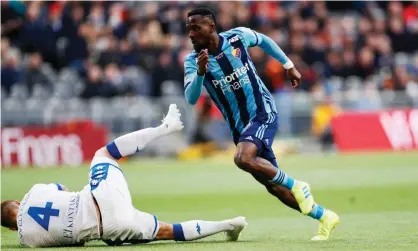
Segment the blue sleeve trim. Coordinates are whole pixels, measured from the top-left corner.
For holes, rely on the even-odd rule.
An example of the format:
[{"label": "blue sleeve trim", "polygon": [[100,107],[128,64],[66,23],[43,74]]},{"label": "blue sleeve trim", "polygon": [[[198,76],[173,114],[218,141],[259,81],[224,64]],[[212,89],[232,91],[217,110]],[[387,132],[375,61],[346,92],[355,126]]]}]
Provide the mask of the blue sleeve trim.
[{"label": "blue sleeve trim", "polygon": [[256,42],[254,46],[258,46],[259,44],[258,45],[259,42],[257,34],[253,29],[252,31],[254,34],[256,38]]},{"label": "blue sleeve trim", "polygon": [[62,188],[61,184],[57,183],[54,184],[56,185],[58,190],[61,191],[63,191],[63,186]]},{"label": "blue sleeve trim", "polygon": [[183,229],[181,225],[182,224],[173,224],[173,230],[174,240],[179,241],[185,241],[185,239]]},{"label": "blue sleeve trim", "polygon": [[122,156],[119,151],[114,141],[113,141],[106,146],[106,147],[108,151],[113,158],[118,159],[122,158]]},{"label": "blue sleeve trim", "polygon": [[158,224],[156,216],[154,214],[154,221],[155,225],[152,236],[153,238],[155,234],[157,229]]}]

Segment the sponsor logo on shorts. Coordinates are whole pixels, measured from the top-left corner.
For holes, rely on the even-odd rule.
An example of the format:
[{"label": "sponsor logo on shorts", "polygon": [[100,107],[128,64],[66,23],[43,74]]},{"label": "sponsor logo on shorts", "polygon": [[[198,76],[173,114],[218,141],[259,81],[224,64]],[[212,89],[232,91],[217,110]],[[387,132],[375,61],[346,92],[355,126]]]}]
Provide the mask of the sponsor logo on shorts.
[{"label": "sponsor logo on shorts", "polygon": [[199,234],[200,236],[201,232],[201,228],[199,224],[200,223],[197,223],[196,228],[196,230]]},{"label": "sponsor logo on shorts", "polygon": [[78,209],[80,197],[79,195],[72,196],[69,202],[69,205],[66,216],[66,220],[65,225],[63,231],[63,237],[69,239],[73,239],[74,237],[74,221],[75,221]]},{"label": "sponsor logo on shorts", "polygon": [[244,139],[251,140],[252,141],[253,140],[252,136],[248,136]]}]

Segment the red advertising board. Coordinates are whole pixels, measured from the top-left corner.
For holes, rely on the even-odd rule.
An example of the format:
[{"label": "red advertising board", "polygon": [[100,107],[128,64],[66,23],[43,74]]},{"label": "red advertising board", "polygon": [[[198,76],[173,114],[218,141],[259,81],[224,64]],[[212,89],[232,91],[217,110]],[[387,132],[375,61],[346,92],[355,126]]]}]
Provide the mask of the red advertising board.
[{"label": "red advertising board", "polygon": [[91,160],[97,150],[106,144],[107,140],[107,129],[102,126],[93,124],[89,121],[72,124],[59,125],[51,127],[16,127],[2,128],[1,133],[1,162],[3,167],[8,167],[16,165],[34,165],[44,167],[60,165],[78,165]]},{"label": "red advertising board", "polygon": [[418,150],[418,109],[400,109],[398,110],[392,110],[373,112],[346,112],[333,119],[332,124],[333,131],[337,148],[341,151],[351,151],[408,150]]}]

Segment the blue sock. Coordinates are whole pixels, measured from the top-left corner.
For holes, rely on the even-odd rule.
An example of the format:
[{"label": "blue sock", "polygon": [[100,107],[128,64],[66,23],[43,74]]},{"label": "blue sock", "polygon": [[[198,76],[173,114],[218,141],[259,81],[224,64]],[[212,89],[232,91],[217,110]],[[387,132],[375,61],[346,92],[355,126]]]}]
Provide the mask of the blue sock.
[{"label": "blue sock", "polygon": [[179,241],[187,241],[200,239],[209,236],[222,232],[232,230],[236,227],[232,226],[230,220],[218,221],[212,221],[194,220],[191,221],[183,222],[177,224],[173,224],[173,230],[174,240]]},{"label": "blue sock", "polygon": [[272,182],[280,185],[284,187],[285,187],[290,190],[293,188],[294,184],[294,179],[289,176],[284,172],[279,169],[276,175],[271,181]]},{"label": "blue sock", "polygon": [[115,145],[115,141],[113,141],[109,143],[106,146],[106,147],[109,153],[113,158],[118,159],[122,158],[123,157],[120,152],[116,144]]},{"label": "blue sock", "polygon": [[184,241],[186,240],[184,234],[183,229],[181,224],[173,224],[173,230],[174,240],[179,241]]},{"label": "blue sock", "polygon": [[317,204],[314,204],[314,205],[311,212],[308,214],[311,218],[319,220],[323,215],[324,213],[324,208],[321,206]]}]

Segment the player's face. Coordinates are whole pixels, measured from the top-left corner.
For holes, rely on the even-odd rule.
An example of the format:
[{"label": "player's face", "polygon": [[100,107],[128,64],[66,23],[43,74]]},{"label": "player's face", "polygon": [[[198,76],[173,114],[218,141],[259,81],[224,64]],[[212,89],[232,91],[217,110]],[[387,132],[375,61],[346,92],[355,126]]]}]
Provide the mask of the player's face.
[{"label": "player's face", "polygon": [[195,50],[195,51],[199,52],[203,49],[209,48],[208,47],[209,43],[211,34],[212,34],[214,27],[213,23],[209,19],[204,17],[200,15],[195,15],[189,17],[186,24],[187,31],[192,43]]}]

